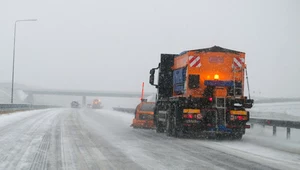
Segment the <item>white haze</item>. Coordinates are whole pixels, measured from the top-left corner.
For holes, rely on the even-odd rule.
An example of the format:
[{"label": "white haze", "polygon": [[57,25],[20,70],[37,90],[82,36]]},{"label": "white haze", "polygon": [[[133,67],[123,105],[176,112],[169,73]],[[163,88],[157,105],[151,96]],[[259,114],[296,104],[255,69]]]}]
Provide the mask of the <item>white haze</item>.
[{"label": "white haze", "polygon": [[33,0],[1,0],[0,8],[0,82],[10,82],[11,77],[14,21],[21,19],[37,18],[38,22],[21,22],[17,26],[16,63],[16,82],[32,86],[55,89],[140,91],[142,81],[146,82],[145,91],[155,91],[148,83],[149,69],[158,65],[160,53],[179,53],[185,50],[210,47],[215,45],[245,52],[248,69],[251,91],[255,95],[274,97],[299,97],[300,73],[299,63],[300,27],[300,2],[296,0],[250,0],[246,1],[230,0],[184,1],[168,0],[162,1],[158,0],[146,1],[130,0],[126,1],[118,0],[110,1],[88,0],[53,0],[49,1]]}]

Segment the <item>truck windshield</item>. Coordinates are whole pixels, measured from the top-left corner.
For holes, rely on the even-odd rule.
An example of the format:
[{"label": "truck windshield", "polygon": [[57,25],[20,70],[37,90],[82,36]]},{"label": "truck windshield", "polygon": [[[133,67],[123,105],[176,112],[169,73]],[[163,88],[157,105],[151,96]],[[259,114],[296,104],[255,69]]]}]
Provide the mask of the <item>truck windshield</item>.
[{"label": "truck windshield", "polygon": [[143,111],[154,111],[155,104],[146,103],[142,105],[140,110]]}]

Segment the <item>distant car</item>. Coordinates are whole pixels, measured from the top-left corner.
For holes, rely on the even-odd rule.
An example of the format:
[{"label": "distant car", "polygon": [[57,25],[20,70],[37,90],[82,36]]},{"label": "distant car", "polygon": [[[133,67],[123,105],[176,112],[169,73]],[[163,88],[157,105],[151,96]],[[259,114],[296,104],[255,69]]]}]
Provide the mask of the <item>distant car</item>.
[{"label": "distant car", "polygon": [[153,129],[155,128],[154,123],[154,114],[155,102],[151,102],[143,101],[136,107],[135,114],[135,116],[133,120],[133,122],[131,126],[134,128],[142,128]]},{"label": "distant car", "polygon": [[71,103],[71,107],[74,108],[79,108],[80,106],[79,102],[75,101],[72,101]]}]

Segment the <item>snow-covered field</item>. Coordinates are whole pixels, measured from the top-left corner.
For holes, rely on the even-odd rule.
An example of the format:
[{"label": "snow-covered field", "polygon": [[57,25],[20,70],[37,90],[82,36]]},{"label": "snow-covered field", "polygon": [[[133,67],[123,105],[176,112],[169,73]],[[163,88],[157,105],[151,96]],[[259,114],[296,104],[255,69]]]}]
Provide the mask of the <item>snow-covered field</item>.
[{"label": "snow-covered field", "polygon": [[268,118],[282,120],[289,120],[300,121],[300,102],[282,102],[280,103],[270,103],[258,104],[254,104],[254,107],[250,109],[251,117],[262,118]]}]

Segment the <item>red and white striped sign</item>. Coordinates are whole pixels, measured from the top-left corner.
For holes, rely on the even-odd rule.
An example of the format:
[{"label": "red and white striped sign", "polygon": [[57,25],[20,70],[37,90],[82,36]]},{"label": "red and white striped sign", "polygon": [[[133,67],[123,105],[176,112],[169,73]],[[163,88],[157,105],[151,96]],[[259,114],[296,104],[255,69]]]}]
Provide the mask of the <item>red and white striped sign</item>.
[{"label": "red and white striped sign", "polygon": [[234,57],[233,60],[233,68],[242,68],[244,66],[245,60],[244,58],[236,57]]},{"label": "red and white striped sign", "polygon": [[189,56],[189,66],[192,67],[196,67],[200,68],[201,67],[200,56]]}]

